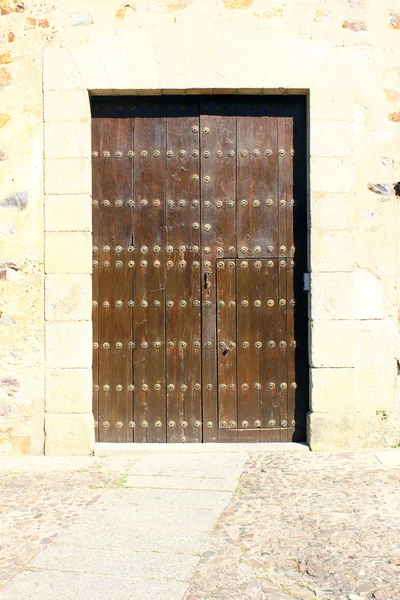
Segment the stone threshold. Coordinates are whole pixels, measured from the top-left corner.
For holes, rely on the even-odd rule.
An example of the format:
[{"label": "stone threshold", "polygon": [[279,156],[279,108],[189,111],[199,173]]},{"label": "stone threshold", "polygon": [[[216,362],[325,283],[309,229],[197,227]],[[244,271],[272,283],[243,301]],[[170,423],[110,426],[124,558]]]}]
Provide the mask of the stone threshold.
[{"label": "stone threshold", "polygon": [[95,456],[111,456],[117,454],[128,454],[175,453],[191,454],[208,453],[221,454],[225,453],[262,452],[270,452],[279,453],[283,452],[300,453],[308,453],[310,449],[306,443],[297,443],[294,442],[290,443],[195,443],[191,444],[173,443],[95,443]]}]

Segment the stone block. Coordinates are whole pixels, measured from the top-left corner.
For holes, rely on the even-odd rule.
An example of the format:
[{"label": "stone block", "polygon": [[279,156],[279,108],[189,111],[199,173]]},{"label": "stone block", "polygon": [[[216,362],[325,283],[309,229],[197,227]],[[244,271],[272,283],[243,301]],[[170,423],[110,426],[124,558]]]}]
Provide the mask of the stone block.
[{"label": "stone block", "polygon": [[357,323],[353,321],[339,321],[321,320],[319,321],[313,321],[311,325],[311,353],[310,358],[311,366],[319,368],[324,367],[354,367],[355,363],[355,354],[357,351],[357,338],[358,330]]},{"label": "stone block", "polygon": [[45,454],[48,456],[89,456],[94,450],[94,423],[92,414],[72,414],[58,415],[47,413],[45,419]]},{"label": "stone block", "polygon": [[354,88],[355,83],[353,58],[354,56],[354,49],[350,47],[340,46],[339,47],[331,46],[325,53],[319,64],[311,83],[311,89],[316,88]]},{"label": "stone block", "polygon": [[383,319],[383,293],[381,281],[370,272],[367,270],[357,270],[354,274],[354,298],[355,318],[360,320],[367,319]]},{"label": "stone block", "polygon": [[85,123],[69,121],[57,122],[45,123],[44,130],[44,153],[46,158],[54,159],[69,158],[85,158],[90,159],[91,155],[91,128],[89,124]]},{"label": "stone block", "polygon": [[310,204],[311,206],[310,212],[311,228],[322,229],[326,231],[335,230],[351,230],[354,226],[354,207],[356,199],[355,194],[341,193],[331,193],[315,192],[311,194]]},{"label": "stone block", "polygon": [[91,160],[82,158],[69,159],[65,158],[61,159],[51,159],[49,158],[45,160],[45,183],[44,185],[46,194],[91,194]]},{"label": "stone block", "polygon": [[[161,81],[157,67],[154,44],[154,37],[151,31],[143,28],[136,28],[132,34],[131,28],[128,32],[120,32],[124,40],[127,54],[130,62],[133,81],[132,86],[138,90],[155,90],[159,90],[162,88]],[[143,48],[146,48],[146,52],[143,52]],[[140,55],[140,60],[137,59]]]},{"label": "stone block", "polygon": [[344,413],[347,411],[354,412],[357,408],[356,377],[355,369],[351,368],[310,368],[311,382],[311,397],[310,408],[312,412],[333,413]]},{"label": "stone block", "polygon": [[355,358],[355,366],[364,368],[383,367],[393,368],[395,364],[397,365],[395,357],[397,348],[396,337],[397,329],[392,321],[380,320],[364,320],[357,322],[358,331]]},{"label": "stone block", "polygon": [[45,279],[45,319],[49,321],[87,321],[91,319],[92,305],[92,277],[88,274],[48,274]]},{"label": "stone block", "polygon": [[312,272],[340,272],[353,271],[355,267],[355,245],[354,236],[352,231],[324,231],[312,229],[311,240],[311,253],[310,262]]},{"label": "stone block", "polygon": [[354,300],[354,275],[350,272],[316,272],[311,274],[311,320],[324,319],[355,319]]},{"label": "stone block", "polygon": [[109,80],[95,41],[88,41],[68,42],[66,46],[82,78],[83,84],[85,88],[90,90],[97,89],[97,90],[106,89],[110,90],[112,86]]},{"label": "stone block", "polygon": [[92,223],[92,215],[91,196],[82,194],[74,195],[47,195],[45,198],[45,231],[91,231]]},{"label": "stone block", "polygon": [[46,322],[46,363],[49,368],[74,368],[87,369],[91,368],[92,362],[92,325],[91,321],[75,321],[71,322]]},{"label": "stone block", "polygon": [[[153,45],[155,53],[158,77],[162,89],[169,88],[178,89],[187,87],[185,62],[184,53],[184,42],[182,25],[172,24],[164,25],[158,25],[153,28]],[[173,70],[171,70],[171,65],[174,65]]]},{"label": "stone block", "polygon": [[83,80],[70,54],[66,48],[54,47],[50,48],[46,48],[43,54],[43,87],[44,91],[55,90],[80,89],[84,89],[85,87]]},{"label": "stone block", "polygon": [[354,152],[354,147],[355,139],[353,123],[345,121],[321,121],[317,120],[310,123],[310,152],[311,156],[320,157],[326,157],[331,156],[336,157],[351,156]]},{"label": "stone block", "polygon": [[356,391],[357,411],[362,413],[383,410],[389,412],[393,410],[394,406],[394,398],[396,374],[397,374],[395,362],[394,360],[392,366],[388,367],[381,366],[367,369],[365,368],[358,368],[354,370]]},{"label": "stone block", "polygon": [[63,414],[78,413],[89,413],[92,409],[92,369],[48,369],[46,373],[46,393],[45,404],[47,413]]},{"label": "stone block", "polygon": [[92,271],[92,254],[91,235],[86,232],[48,232],[45,236],[45,273],[67,273],[71,274],[78,273],[83,273],[90,274]]},{"label": "stone block", "polygon": [[326,413],[314,412],[308,414],[307,421],[307,427],[308,431],[307,435],[310,448],[313,451],[347,450],[360,447],[358,435],[358,421],[356,413],[331,413],[333,412]]},{"label": "stone block", "polygon": [[351,192],[355,191],[355,162],[353,158],[345,157],[317,157],[315,156],[310,158],[310,170],[311,192],[322,192],[326,193],[333,192]]},{"label": "stone block", "polygon": [[57,122],[66,121],[85,122],[89,124],[91,118],[89,96],[87,90],[65,90],[49,91],[44,94],[44,122]]},{"label": "stone block", "polygon": [[[109,82],[109,88],[114,89],[128,90],[134,87],[131,67],[123,38],[119,36],[108,34],[96,37],[97,48]],[[142,53],[147,51],[147,49],[142,49]]]},{"label": "stone block", "polygon": [[328,87],[312,86],[310,93],[310,118],[312,122],[320,119],[326,121],[331,120],[335,121],[340,120],[352,121],[354,117],[354,108],[356,100],[356,87]]}]

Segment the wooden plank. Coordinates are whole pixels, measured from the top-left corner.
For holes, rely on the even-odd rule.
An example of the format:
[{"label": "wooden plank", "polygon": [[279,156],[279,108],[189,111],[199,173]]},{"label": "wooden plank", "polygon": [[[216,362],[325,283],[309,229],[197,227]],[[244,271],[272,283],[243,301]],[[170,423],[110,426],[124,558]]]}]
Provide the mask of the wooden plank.
[{"label": "wooden plank", "polygon": [[236,261],[232,259],[219,259],[217,263],[217,337],[218,391],[218,424],[219,428],[237,429],[238,416],[237,411],[237,325],[236,286]]},{"label": "wooden plank", "polygon": [[278,394],[279,381],[278,360],[278,306],[279,302],[278,293],[278,259],[263,259],[260,271],[260,294],[259,298],[260,304],[259,308],[260,314],[260,340],[262,344],[259,357],[260,363],[260,381],[261,385],[260,398],[260,413],[263,428],[279,427],[280,417]]},{"label": "wooden plank", "polygon": [[200,200],[199,195],[200,191],[199,172],[199,134],[198,130],[199,122],[198,115],[188,117],[168,117],[167,122],[166,197],[166,217],[167,245],[174,249],[199,247],[200,241],[200,228],[192,226],[200,221]]},{"label": "wooden plank", "polygon": [[185,437],[185,429],[181,424],[185,421],[184,404],[184,392],[180,387],[186,385],[185,376],[184,353],[185,349],[183,312],[181,301],[184,297],[184,285],[183,268],[178,264],[183,260],[184,252],[174,251],[167,254],[166,259],[166,338],[167,344],[166,365],[167,387],[167,441],[172,442],[180,442],[182,437]]},{"label": "wooden plank", "polygon": [[288,380],[288,425],[292,427],[296,425],[296,401],[297,389],[295,365],[295,354],[296,350],[295,337],[294,316],[295,312],[294,276],[295,262],[293,259],[288,259],[287,274],[287,358]]},{"label": "wooden plank", "polygon": [[140,117],[135,119],[134,144],[134,200],[135,204],[133,225],[133,243],[136,248],[154,249],[155,245],[162,248],[165,244],[165,188],[166,144],[166,121],[165,117],[151,118]]},{"label": "wooden plank", "polygon": [[129,342],[132,338],[132,326],[130,301],[132,297],[132,270],[129,266],[129,254],[128,249],[132,242],[131,221],[131,209],[128,202],[132,197],[132,174],[133,162],[129,155],[133,147],[133,121],[128,118],[114,119],[115,138],[114,155],[116,160],[115,169],[115,187],[112,201],[115,213],[115,234],[113,256],[116,263],[115,274],[115,290],[116,294],[115,309],[115,327],[113,343],[115,347],[115,399],[114,414],[117,442],[128,442],[133,441],[133,433],[129,423],[133,420],[133,392],[128,388],[132,381],[132,363]]},{"label": "wooden plank", "polygon": [[[280,414],[280,421],[279,426],[285,429],[288,425],[288,376],[287,321],[287,259],[279,259],[279,293],[278,316],[278,339],[279,373],[279,383],[278,394]],[[287,437],[283,432],[281,441],[287,441]]]},{"label": "wooden plank", "polygon": [[219,258],[237,256],[236,241],[236,117],[222,117],[203,113],[200,118],[201,189],[202,216],[201,225],[202,271],[202,339],[203,343],[202,372],[204,441],[217,441],[218,436],[217,393],[217,367],[216,310],[216,286],[215,261]]},{"label": "wooden plank", "polygon": [[165,370],[165,253],[161,252],[150,252],[147,259],[148,263],[147,295],[148,333],[148,350],[147,354],[148,368],[148,384],[149,388],[147,393],[148,411],[148,442],[166,442],[166,393]]},{"label": "wooden plank", "polygon": [[258,272],[260,268],[258,260],[244,260],[238,259],[237,264],[237,364],[238,381],[237,385],[238,391],[238,429],[252,429],[259,426],[260,417],[259,408],[259,351],[258,344],[260,340],[259,323],[259,310],[253,305],[259,298],[258,281],[259,277]]},{"label": "wooden plank", "polygon": [[99,428],[98,424],[99,418],[99,311],[99,267],[98,262],[99,254],[98,250],[99,242],[99,220],[100,180],[99,160],[101,128],[101,120],[94,118],[92,120],[92,233],[93,255],[92,284],[92,323],[93,345],[93,388],[92,403],[95,426],[96,443],[99,441]]},{"label": "wooden plank", "polygon": [[184,378],[187,389],[184,393],[184,419],[187,424],[184,433],[187,442],[201,442],[202,438],[201,416],[201,353],[200,349],[201,333],[201,324],[200,279],[201,272],[200,263],[200,252],[186,252],[181,254],[181,260],[187,263],[182,267],[184,284],[181,310],[183,317],[183,338],[185,345],[183,352],[184,360],[183,364],[185,373]]},{"label": "wooden plank", "polygon": [[101,124],[100,169],[101,175],[99,217],[99,291],[99,382],[100,386],[99,395],[99,439],[103,442],[112,442],[117,441],[118,437],[114,412],[116,388],[117,383],[115,377],[115,301],[115,276],[114,241],[116,236],[115,207],[113,203],[115,196],[115,170],[116,166],[115,149],[115,134],[114,119],[104,118]]},{"label": "wooden plank", "polygon": [[148,372],[148,345],[149,341],[148,330],[148,300],[147,296],[148,286],[148,258],[147,253],[139,251],[133,253],[133,259],[135,264],[134,271],[134,326],[133,324],[134,336],[133,366],[134,372],[134,419],[135,423],[134,438],[134,442],[144,442],[148,441],[148,391],[149,387]]},{"label": "wooden plank", "polygon": [[237,160],[238,170],[238,240],[239,256],[266,256],[268,253],[272,255],[277,249],[277,210],[276,201],[271,202],[275,195],[277,174],[274,168],[276,160],[276,119],[268,117],[239,116],[237,121],[238,139],[238,156]]}]

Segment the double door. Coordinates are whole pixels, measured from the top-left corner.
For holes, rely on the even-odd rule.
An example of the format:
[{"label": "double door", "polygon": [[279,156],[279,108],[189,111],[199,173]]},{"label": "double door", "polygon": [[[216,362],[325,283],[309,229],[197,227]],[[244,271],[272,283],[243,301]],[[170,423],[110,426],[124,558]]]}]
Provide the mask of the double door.
[{"label": "double door", "polygon": [[294,116],[276,113],[266,101],[250,102],[228,98],[215,102],[193,98],[154,98],[148,99],[93,99],[93,368],[94,374],[93,403],[98,441],[118,442],[285,441],[304,437],[305,403],[300,401],[296,375],[298,344],[296,337],[296,271],[294,173]]}]

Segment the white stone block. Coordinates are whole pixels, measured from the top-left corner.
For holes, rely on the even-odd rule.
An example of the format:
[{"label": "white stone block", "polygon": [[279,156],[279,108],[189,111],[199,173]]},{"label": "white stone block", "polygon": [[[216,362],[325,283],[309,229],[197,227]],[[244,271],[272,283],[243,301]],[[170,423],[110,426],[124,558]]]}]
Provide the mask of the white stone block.
[{"label": "white stone block", "polygon": [[322,192],[326,193],[333,192],[351,192],[355,191],[355,163],[354,158],[342,157],[344,158],[334,157],[314,157],[310,158],[310,179],[312,192]]},{"label": "white stone block", "polygon": [[[97,37],[96,40],[98,52],[101,58],[107,77],[112,89],[128,90],[134,87],[131,67],[123,39],[119,36],[106,34]],[[144,47],[141,52],[147,52]]]},{"label": "white stone block", "polygon": [[311,194],[310,203],[311,208],[310,212],[311,228],[326,230],[350,230],[354,227],[355,217],[355,204],[356,198],[355,194],[339,193],[319,193],[315,192]]},{"label": "white stone block", "polygon": [[383,319],[383,293],[381,281],[369,271],[365,270],[358,270],[354,273],[355,315],[355,319]]},{"label": "white stone block", "polygon": [[67,195],[45,196],[45,231],[91,231],[92,223],[92,214],[91,197],[88,195]]},{"label": "white stone block", "polygon": [[395,326],[391,321],[381,320],[374,320],[368,321],[364,320],[358,322],[358,329],[357,342],[355,356],[355,366],[363,368],[371,368],[381,366],[391,368],[396,364],[396,337],[397,331]]},{"label": "white stone block", "polygon": [[337,121],[352,121],[354,116],[354,108],[356,101],[356,87],[328,87],[312,86],[310,92],[310,118],[312,122],[320,119],[325,121],[330,120]]},{"label": "white stone block", "polygon": [[313,368],[310,370],[311,380],[311,397],[310,408],[312,412],[335,413],[339,412],[344,413],[347,411],[354,412],[357,408],[356,375],[355,369],[351,368]]},{"label": "white stone block", "polygon": [[91,160],[82,158],[70,159],[65,158],[61,159],[51,159],[49,158],[45,160],[45,194],[91,194]]},{"label": "white stone block", "polygon": [[81,76],[77,69],[75,64],[70,54],[66,48],[53,47],[51,48],[46,48],[43,54],[43,87],[44,91],[55,90],[80,89],[84,89],[85,86]]},{"label": "white stone block", "polygon": [[310,360],[311,366],[316,368],[339,367],[354,367],[358,350],[358,331],[357,322],[348,320],[344,321],[326,320],[319,320],[311,322],[311,345]]},{"label": "white stone block", "polygon": [[44,94],[44,121],[47,122],[73,121],[78,122],[85,122],[89,124],[91,119],[90,108],[89,95],[86,90],[60,90],[58,91],[49,91]]},{"label": "white stone block", "polygon": [[354,275],[350,272],[316,272],[311,275],[311,320],[326,319],[332,320],[335,319],[355,319],[354,298]]},{"label": "white stone block", "polygon": [[92,325],[91,321],[75,321],[71,322],[46,322],[46,361],[48,368],[70,368],[89,369],[92,365]]},{"label": "white stone block", "polygon": [[311,156],[327,157],[326,156],[340,157],[352,155],[354,152],[354,147],[355,139],[353,125],[351,122],[343,121],[321,121],[317,120],[310,123],[310,152]]},{"label": "white stone block", "polygon": [[312,451],[340,450],[341,449],[346,450],[360,447],[358,421],[356,413],[326,413],[314,412],[308,414],[308,442]]},{"label": "white stone block", "polygon": [[91,319],[92,305],[92,279],[90,275],[86,274],[48,274],[45,279],[45,318],[49,321],[86,321]]},{"label": "white stone block", "polygon": [[86,232],[48,232],[45,236],[45,273],[85,273],[90,274],[92,271],[92,246],[91,235]]},{"label": "white stone block", "polygon": [[67,48],[79,71],[85,88],[89,90],[93,90],[112,89],[112,85],[107,75],[106,70],[98,50],[98,47],[95,41],[84,41],[67,42]]},{"label": "white stone block", "polygon": [[44,130],[44,149],[45,157],[50,159],[73,158],[85,158],[90,159],[91,155],[91,126],[87,123],[66,121],[64,122],[57,122],[45,123]]},{"label": "white stone block", "polygon": [[90,413],[92,409],[92,369],[48,369],[46,373],[46,412],[59,414],[80,413]]},{"label": "white stone block", "polygon": [[338,272],[353,271],[355,267],[355,248],[354,235],[352,231],[324,231],[313,229],[311,231],[311,268],[312,272]]},{"label": "white stone block", "polygon": [[45,452],[46,456],[87,456],[93,453],[95,440],[94,435],[94,422],[92,414],[65,414],[67,415],[46,414],[45,421],[45,431],[46,435]]}]

